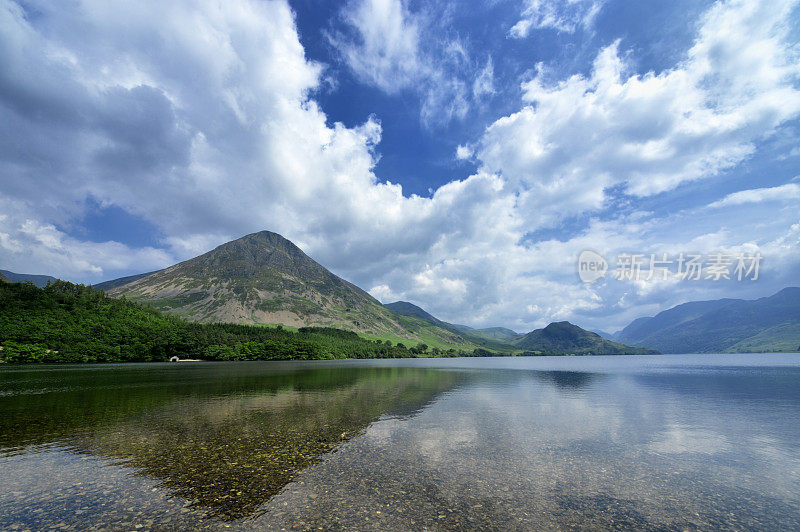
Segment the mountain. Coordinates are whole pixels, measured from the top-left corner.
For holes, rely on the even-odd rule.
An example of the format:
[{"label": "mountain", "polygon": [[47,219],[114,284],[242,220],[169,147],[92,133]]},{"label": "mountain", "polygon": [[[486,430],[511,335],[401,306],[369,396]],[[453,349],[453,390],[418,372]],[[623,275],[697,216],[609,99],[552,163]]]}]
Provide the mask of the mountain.
[{"label": "mountain", "polygon": [[[446,330],[453,334],[463,337],[465,340],[484,348],[504,352],[511,352],[515,349],[507,341],[483,332],[498,330],[508,331],[510,330],[501,328],[480,329],[480,330],[461,325],[455,325],[438,319],[420,307],[409,302],[401,301],[396,302],[383,305],[399,315],[411,318],[416,318],[424,321],[435,327]],[[509,331],[515,336],[519,336],[514,331]]]},{"label": "mountain", "polygon": [[651,347],[667,353],[756,352],[800,351],[800,288],[789,287],[771,296],[754,300],[726,299],[684,303],[649,318],[639,318],[617,334],[616,338],[632,345]]},{"label": "mountain", "polygon": [[393,303],[384,304],[385,307],[398,314],[411,317],[417,317],[434,324],[453,327],[453,326],[436,318],[420,307],[411,303],[403,301],[398,301]]},{"label": "mountain", "polygon": [[503,342],[511,342],[522,335],[510,329],[502,327],[492,327],[479,329],[475,329],[464,325],[455,324],[454,326],[458,329],[468,334],[492,340]]},{"label": "mountain", "polygon": [[[32,282],[35,286],[42,288],[46,286],[48,282],[52,282],[58,279],[52,276],[42,275],[20,274],[4,270],[0,270],[0,274],[6,279],[11,282],[23,283],[28,281]],[[120,278],[99,283],[93,286],[95,289],[108,291],[113,288],[124,285],[149,275],[156,272],[149,272]]]},{"label": "mountain", "polygon": [[157,272],[152,272],[137,274],[106,281],[105,281],[92,286],[97,290],[102,290],[107,291],[133,282]]},{"label": "mountain", "polygon": [[491,328],[475,329],[474,328],[473,333],[490,339],[507,342],[511,341],[517,338],[521,335],[515,331],[502,327],[489,327]]},{"label": "mountain", "polygon": [[704,314],[721,308],[731,303],[742,300],[726,299],[689,302],[659,313],[658,316],[637,318],[622,330],[615,333],[613,339],[622,342],[636,343],[645,341],[651,335],[665,329],[696,319]]},{"label": "mountain", "polygon": [[1,273],[0,274],[0,283],[10,283],[11,281]]},{"label": "mountain", "polygon": [[109,295],[147,303],[161,310],[175,313],[199,322],[224,322],[258,324],[281,324],[289,326],[323,326],[340,328],[392,340],[408,340],[426,343],[432,347],[452,347],[473,349],[476,345],[455,333],[432,324],[422,318],[402,316],[385,307],[365,291],[335,275],[309,257],[292,242],[274,232],[262,231],[228,242],[207,253],[107,290]]},{"label": "mountain", "polygon": [[331,328],[307,327],[292,331],[286,328],[228,324],[195,324],[123,298],[116,299],[87,286],[57,280],[44,290],[29,283],[0,283],[0,363],[61,363],[166,361],[173,357],[208,360],[302,360],[356,358],[399,358],[422,356],[451,356],[455,353],[415,346],[407,347],[361,337],[357,333]]},{"label": "mountain", "polygon": [[5,270],[0,270],[0,273],[11,282],[18,283],[31,282],[36,286],[42,288],[46,286],[48,282],[56,281],[55,277],[44,275],[20,274]]},{"label": "mountain", "polygon": [[655,350],[627,346],[619,343],[607,340],[592,332],[587,331],[566,321],[550,323],[546,328],[536,330],[524,335],[513,343],[518,347],[530,351],[545,354],[605,355],[642,354],[657,354]]},{"label": "mountain", "polygon": [[614,334],[601,330],[589,330],[589,332],[592,332],[600,336],[605,339],[613,341],[615,340],[615,338]]}]

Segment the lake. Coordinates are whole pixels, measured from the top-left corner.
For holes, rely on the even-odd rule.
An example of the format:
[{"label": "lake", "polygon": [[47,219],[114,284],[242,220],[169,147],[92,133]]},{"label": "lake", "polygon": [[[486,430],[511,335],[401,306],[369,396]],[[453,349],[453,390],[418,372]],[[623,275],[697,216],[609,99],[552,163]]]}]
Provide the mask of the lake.
[{"label": "lake", "polygon": [[766,530],[800,529],[800,354],[489,358],[56,366],[9,366],[0,368],[0,530],[27,529],[309,529],[328,528],[392,530],[447,529],[521,530],[539,529]]}]

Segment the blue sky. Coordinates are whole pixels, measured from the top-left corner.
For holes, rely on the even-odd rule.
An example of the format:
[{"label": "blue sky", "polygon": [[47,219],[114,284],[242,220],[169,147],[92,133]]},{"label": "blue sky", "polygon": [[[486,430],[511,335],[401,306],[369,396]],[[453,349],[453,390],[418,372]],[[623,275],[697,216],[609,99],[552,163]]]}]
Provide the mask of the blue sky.
[{"label": "blue sky", "polygon": [[[250,232],[269,228],[293,240],[318,261],[385,301],[409,299],[445,320],[479,326],[503,325],[522,331],[564,318],[590,328],[614,330],[637,318],[688,300],[764,296],[797,282],[800,271],[800,13],[797,0],[731,1],[510,0],[468,4],[452,1],[355,0],[348,2],[252,0],[153,3],[0,1],[0,268],[93,282],[168,266]],[[582,249],[596,249],[611,260],[620,253],[760,253],[764,258],[760,279],[751,282],[619,281],[608,278],[587,286],[576,277],[576,258]]]}]

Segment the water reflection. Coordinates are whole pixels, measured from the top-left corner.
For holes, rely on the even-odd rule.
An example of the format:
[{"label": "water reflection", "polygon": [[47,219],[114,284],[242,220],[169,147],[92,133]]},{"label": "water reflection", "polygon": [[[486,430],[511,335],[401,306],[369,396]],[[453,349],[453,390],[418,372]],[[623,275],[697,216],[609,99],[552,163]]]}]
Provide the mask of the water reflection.
[{"label": "water reflection", "polygon": [[591,383],[604,376],[598,373],[580,372],[576,371],[536,371],[533,375],[546,382],[554,384],[559,388],[569,390],[571,389],[576,390],[586,389]]},{"label": "water reflection", "polygon": [[[159,481],[158,485],[187,500],[192,507],[202,507],[207,515],[226,520],[248,516],[301,472],[342,443],[358,435],[379,417],[416,413],[440,393],[455,386],[462,375],[415,368],[341,368],[274,372],[261,366],[261,375],[242,364],[243,371],[227,375],[229,380],[206,381],[201,373],[184,375],[168,372],[151,375],[138,372],[116,375],[114,387],[107,386],[106,374],[63,390],[32,394],[25,392],[21,375],[16,375],[16,388],[23,390],[0,400],[9,415],[2,421],[2,442],[5,453],[36,450],[35,446],[45,443],[68,447],[71,451],[121,460],[120,464]],[[86,375],[79,371],[75,379],[81,382]]]},{"label": "water reflection", "polygon": [[[641,386],[638,374],[599,375],[581,388],[558,386],[564,374],[529,370],[491,372],[463,383],[409,421],[383,420],[370,426],[363,437],[351,442],[332,459],[309,471],[302,486],[295,484],[268,502],[256,525],[274,527],[333,528],[357,522],[375,529],[479,529],[524,530],[549,528],[592,530],[617,529],[675,530],[720,529],[797,529],[800,524],[800,502],[797,494],[800,466],[796,445],[798,435],[795,423],[800,392],[783,402],[747,403],[738,396],[718,396],[689,400],[671,389],[685,387],[680,371],[666,386]],[[778,408],[785,423],[776,425],[767,411]]]},{"label": "water reflection", "polygon": [[738,365],[708,365],[708,357],[655,365],[652,357],[619,357],[612,360],[512,360],[388,361],[326,364],[227,364],[174,368],[160,366],[0,373],[0,406],[8,415],[0,421],[0,491],[0,529],[15,524],[83,529],[95,527],[193,528],[227,526],[264,529],[300,528],[419,529],[763,529],[800,529],[800,357],[778,369],[753,356]]}]

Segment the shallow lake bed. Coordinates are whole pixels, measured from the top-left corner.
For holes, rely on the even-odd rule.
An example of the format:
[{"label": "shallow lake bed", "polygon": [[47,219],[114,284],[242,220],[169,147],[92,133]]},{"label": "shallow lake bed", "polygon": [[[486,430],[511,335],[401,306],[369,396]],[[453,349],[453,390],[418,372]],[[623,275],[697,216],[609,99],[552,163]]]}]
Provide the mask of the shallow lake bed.
[{"label": "shallow lake bed", "polygon": [[338,361],[305,363],[236,363],[10,367],[0,368],[0,485],[0,528],[123,529],[273,528],[472,529],[800,529],[800,354],[762,355],[686,355],[646,357],[563,357]]}]

